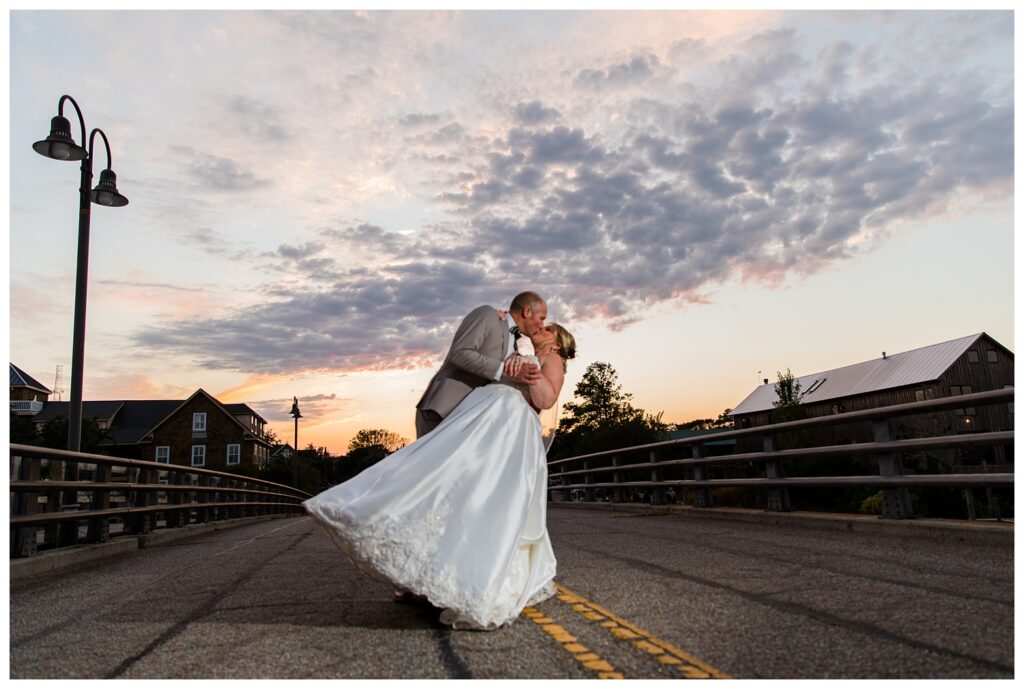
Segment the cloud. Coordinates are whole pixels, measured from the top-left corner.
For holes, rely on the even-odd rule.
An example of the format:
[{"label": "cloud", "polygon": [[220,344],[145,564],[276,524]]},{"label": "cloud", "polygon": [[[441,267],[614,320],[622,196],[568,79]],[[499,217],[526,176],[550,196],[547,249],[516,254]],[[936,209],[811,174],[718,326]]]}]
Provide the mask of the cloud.
[{"label": "cloud", "polygon": [[289,137],[283,123],[283,114],[280,108],[273,107],[243,95],[236,95],[227,101],[227,121],[248,135],[258,139],[268,139],[274,143],[284,143]]},{"label": "cloud", "polygon": [[535,100],[528,103],[518,103],[515,108],[515,114],[516,120],[522,124],[531,125],[543,124],[550,121],[558,118],[560,114],[557,109],[544,107],[540,100]]},{"label": "cloud", "polygon": [[616,64],[603,69],[583,69],[577,75],[574,81],[574,85],[580,88],[600,90],[606,88],[619,88],[643,83],[654,76],[660,65],[657,55],[648,55],[633,57],[629,62]]},{"label": "cloud", "polygon": [[270,186],[270,180],[259,177],[245,167],[243,163],[224,157],[195,150],[186,146],[172,146],[173,150],[185,159],[184,165],[188,176],[197,189],[203,191],[228,192],[232,193],[258,190]]},{"label": "cloud", "polygon": [[[699,39],[666,42],[661,53],[685,75],[662,63],[654,47],[636,49],[629,61],[609,56],[551,73],[550,83],[491,90],[504,100],[485,106],[491,120],[471,111],[410,104],[380,120],[394,130],[375,139],[395,169],[411,164],[425,181],[417,201],[430,221],[394,224],[343,217],[263,254],[272,273],[289,277],[263,289],[269,299],[242,312],[228,307],[200,318],[154,323],[135,334],[135,345],[185,354],[205,366],[274,374],[311,370],[367,370],[436,364],[461,316],[482,302],[502,306],[521,289],[536,288],[569,324],[594,318],[621,329],[658,304],[704,303],[717,285],[736,278],[772,286],[825,268],[871,248],[863,236],[883,237],[907,220],[942,211],[951,201],[977,193],[1013,195],[1013,79],[994,79],[972,62],[979,44],[966,35],[952,47],[930,40],[896,48],[850,34],[812,47],[806,31],[784,27],[711,43]],[[245,187],[245,168],[223,165],[223,181]],[[931,53],[930,63],[894,59],[905,49]],[[1005,57],[978,58],[984,68]],[[999,54],[1013,52],[1005,38]],[[429,157],[439,149],[444,161]]]},{"label": "cloud", "polygon": [[170,283],[158,283],[138,281],[103,279],[95,281],[97,284],[107,286],[126,287],[138,289],[151,289],[177,291],[192,292],[202,292],[205,288],[168,284]]},{"label": "cloud", "polygon": [[[303,419],[307,421],[318,419],[336,412],[343,405],[352,401],[345,398],[339,398],[336,393],[321,393],[312,395],[298,396],[298,403]],[[249,406],[255,410],[269,422],[280,421],[291,421],[294,417],[290,414],[294,398],[289,397],[249,402]],[[283,442],[289,442],[286,437]]]}]

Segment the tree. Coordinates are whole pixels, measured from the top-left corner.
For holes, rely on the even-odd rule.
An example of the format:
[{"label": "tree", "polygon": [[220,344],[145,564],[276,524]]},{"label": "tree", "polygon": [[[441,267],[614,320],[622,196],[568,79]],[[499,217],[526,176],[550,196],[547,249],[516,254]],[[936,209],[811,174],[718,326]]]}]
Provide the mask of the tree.
[{"label": "tree", "polygon": [[[805,418],[805,413],[801,401],[805,393],[801,389],[800,383],[787,367],[786,373],[777,372],[777,381],[774,388],[777,398],[773,403],[774,410],[770,413],[770,423],[782,423]],[[798,430],[780,433],[776,436],[777,444],[777,449],[794,449],[807,446],[807,434],[805,430]],[[809,460],[813,465],[813,460]]]},{"label": "tree", "polygon": [[774,387],[777,398],[773,403],[774,410],[771,416],[774,423],[796,420],[804,417],[801,401],[804,394],[801,389],[801,383],[795,379],[788,367],[786,373],[777,372],[778,379]]},{"label": "tree", "polygon": [[39,437],[34,422],[29,417],[10,412],[10,442],[18,444],[37,445],[39,442]]},{"label": "tree", "polygon": [[407,444],[408,440],[393,432],[383,429],[362,429],[350,440],[348,454],[336,465],[337,473],[336,479],[343,482],[356,475]]},{"label": "tree", "polygon": [[378,446],[385,450],[387,454],[393,453],[408,443],[407,439],[400,436],[396,433],[383,429],[360,429],[350,441],[348,448],[349,452],[363,448]]},{"label": "tree", "polygon": [[[67,449],[69,421],[66,416],[57,416],[44,424],[40,432],[38,444],[44,447],[56,449]],[[107,430],[102,429],[96,419],[83,417],[81,421],[81,428],[80,451],[84,453],[98,453],[100,446],[100,442],[108,438]]]},{"label": "tree", "polygon": [[732,428],[734,424],[731,415],[731,409],[727,408],[716,418],[697,419],[684,423],[674,425],[675,430],[709,430],[725,428]]},{"label": "tree", "polygon": [[666,437],[667,427],[661,420],[663,414],[651,415],[632,405],[632,394],[623,392],[615,370],[609,363],[595,362],[588,367],[574,391],[575,401],[566,403],[563,407],[564,416],[561,420],[549,455],[552,459],[660,441]]}]

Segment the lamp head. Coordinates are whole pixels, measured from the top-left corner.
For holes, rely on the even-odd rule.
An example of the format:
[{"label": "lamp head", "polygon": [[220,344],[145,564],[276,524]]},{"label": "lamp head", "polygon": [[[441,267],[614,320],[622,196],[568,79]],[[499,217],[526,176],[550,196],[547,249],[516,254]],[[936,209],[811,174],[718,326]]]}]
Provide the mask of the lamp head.
[{"label": "lamp head", "polygon": [[88,155],[87,151],[75,143],[70,132],[70,122],[64,117],[59,115],[51,119],[51,129],[50,134],[46,139],[33,143],[33,149],[47,157],[59,160],[84,160]]},{"label": "lamp head", "polygon": [[97,185],[90,193],[90,198],[92,202],[100,205],[114,207],[126,206],[129,200],[118,192],[116,186],[116,174],[110,169],[105,169],[101,171],[99,181]]}]

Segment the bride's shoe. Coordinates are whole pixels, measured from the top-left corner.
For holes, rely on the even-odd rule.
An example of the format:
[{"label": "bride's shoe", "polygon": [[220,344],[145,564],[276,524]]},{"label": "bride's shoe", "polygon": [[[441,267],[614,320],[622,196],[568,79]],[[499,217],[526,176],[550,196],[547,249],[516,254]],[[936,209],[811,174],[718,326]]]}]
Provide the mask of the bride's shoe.
[{"label": "bride's shoe", "polygon": [[429,600],[426,596],[418,595],[403,589],[396,589],[393,594],[393,602],[400,604],[417,605],[423,605],[432,606]]}]

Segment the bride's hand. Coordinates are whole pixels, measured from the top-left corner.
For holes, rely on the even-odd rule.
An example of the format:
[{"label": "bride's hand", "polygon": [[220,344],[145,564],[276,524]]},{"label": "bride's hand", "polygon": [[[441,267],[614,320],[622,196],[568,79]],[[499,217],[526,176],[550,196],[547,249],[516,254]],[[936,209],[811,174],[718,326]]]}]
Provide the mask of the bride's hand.
[{"label": "bride's hand", "polygon": [[506,320],[508,312],[503,310],[497,309],[495,309],[501,320]]}]

